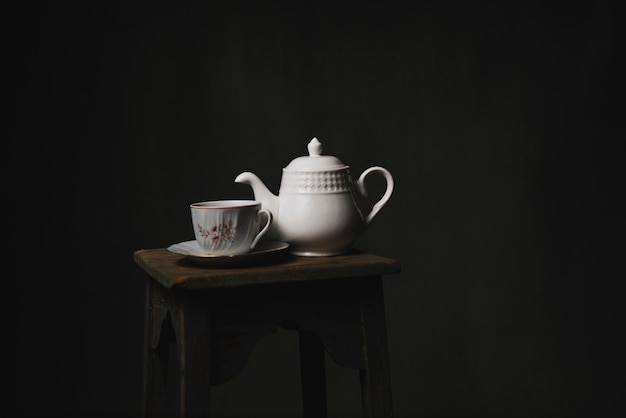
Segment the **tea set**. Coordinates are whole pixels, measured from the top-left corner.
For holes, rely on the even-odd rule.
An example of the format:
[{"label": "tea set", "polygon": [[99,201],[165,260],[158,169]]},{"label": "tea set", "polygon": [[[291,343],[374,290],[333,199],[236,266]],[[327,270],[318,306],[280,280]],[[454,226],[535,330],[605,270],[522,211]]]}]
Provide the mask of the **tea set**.
[{"label": "tea set", "polygon": [[[350,174],[349,167],[333,156],[322,154],[322,143],[315,137],[307,145],[308,155],[295,158],[283,169],[278,196],[274,195],[265,185],[258,176],[250,172],[243,172],[234,179],[236,183],[250,185],[254,194],[254,200],[220,200],[192,203],[190,207],[195,240],[172,245],[168,249],[173,252],[184,255],[197,261],[242,260],[275,252],[288,251],[294,255],[311,257],[340,255],[349,252],[357,238],[365,231],[391,196],[394,188],[393,177],[387,169],[377,166],[365,169],[354,183]],[[370,175],[380,175],[386,180],[386,188],[383,195],[365,216],[356,201],[357,196],[367,197],[366,180]]]}]

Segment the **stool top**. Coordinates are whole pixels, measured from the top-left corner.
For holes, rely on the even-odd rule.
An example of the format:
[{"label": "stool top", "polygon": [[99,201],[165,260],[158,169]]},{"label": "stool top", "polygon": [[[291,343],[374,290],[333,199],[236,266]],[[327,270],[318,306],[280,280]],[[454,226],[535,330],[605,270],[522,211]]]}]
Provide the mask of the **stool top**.
[{"label": "stool top", "polygon": [[134,252],[134,260],[147,274],[167,288],[200,289],[234,287],[263,284],[293,282],[326,279],[332,279],[400,273],[400,264],[397,260],[355,250],[347,254],[328,257],[302,257],[291,255],[285,255],[271,264],[255,266],[229,267],[210,267],[193,264],[183,256],[171,252],[164,248],[138,250]]}]

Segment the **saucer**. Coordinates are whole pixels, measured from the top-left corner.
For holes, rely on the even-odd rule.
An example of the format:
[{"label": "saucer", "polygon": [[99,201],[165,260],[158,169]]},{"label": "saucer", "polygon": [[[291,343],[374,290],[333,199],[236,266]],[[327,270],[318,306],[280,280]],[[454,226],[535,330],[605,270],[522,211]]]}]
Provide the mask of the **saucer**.
[{"label": "saucer", "polygon": [[191,240],[171,245],[167,248],[169,251],[180,255],[184,255],[187,259],[200,264],[217,266],[221,266],[235,264],[243,264],[259,260],[284,252],[289,247],[288,243],[277,241],[260,241],[251,251],[242,254],[224,255],[207,254],[200,246],[196,240]]}]

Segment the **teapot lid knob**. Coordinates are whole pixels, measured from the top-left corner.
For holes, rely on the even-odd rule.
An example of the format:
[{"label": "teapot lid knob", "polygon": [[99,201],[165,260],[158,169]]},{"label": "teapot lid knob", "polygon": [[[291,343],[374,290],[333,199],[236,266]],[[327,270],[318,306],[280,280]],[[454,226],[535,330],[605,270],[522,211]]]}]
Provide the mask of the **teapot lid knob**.
[{"label": "teapot lid knob", "polygon": [[347,169],[348,167],[335,157],[328,155],[322,155],[322,143],[315,137],[307,144],[309,155],[298,157],[291,161],[285,170],[292,171],[301,171],[336,170]]},{"label": "teapot lid knob", "polygon": [[308,144],[307,146],[309,153],[310,156],[320,156],[323,148],[321,143],[315,136]]}]

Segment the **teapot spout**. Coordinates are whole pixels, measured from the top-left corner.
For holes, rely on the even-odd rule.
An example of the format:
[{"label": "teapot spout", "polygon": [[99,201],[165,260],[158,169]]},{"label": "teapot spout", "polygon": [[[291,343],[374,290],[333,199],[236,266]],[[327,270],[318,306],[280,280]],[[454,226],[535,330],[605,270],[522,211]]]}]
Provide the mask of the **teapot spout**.
[{"label": "teapot spout", "polygon": [[250,172],[244,172],[239,174],[234,181],[237,183],[246,184],[250,185],[253,191],[255,200],[262,202],[262,207],[271,211],[274,219],[278,219],[279,200],[278,196],[274,195],[256,175]]}]

